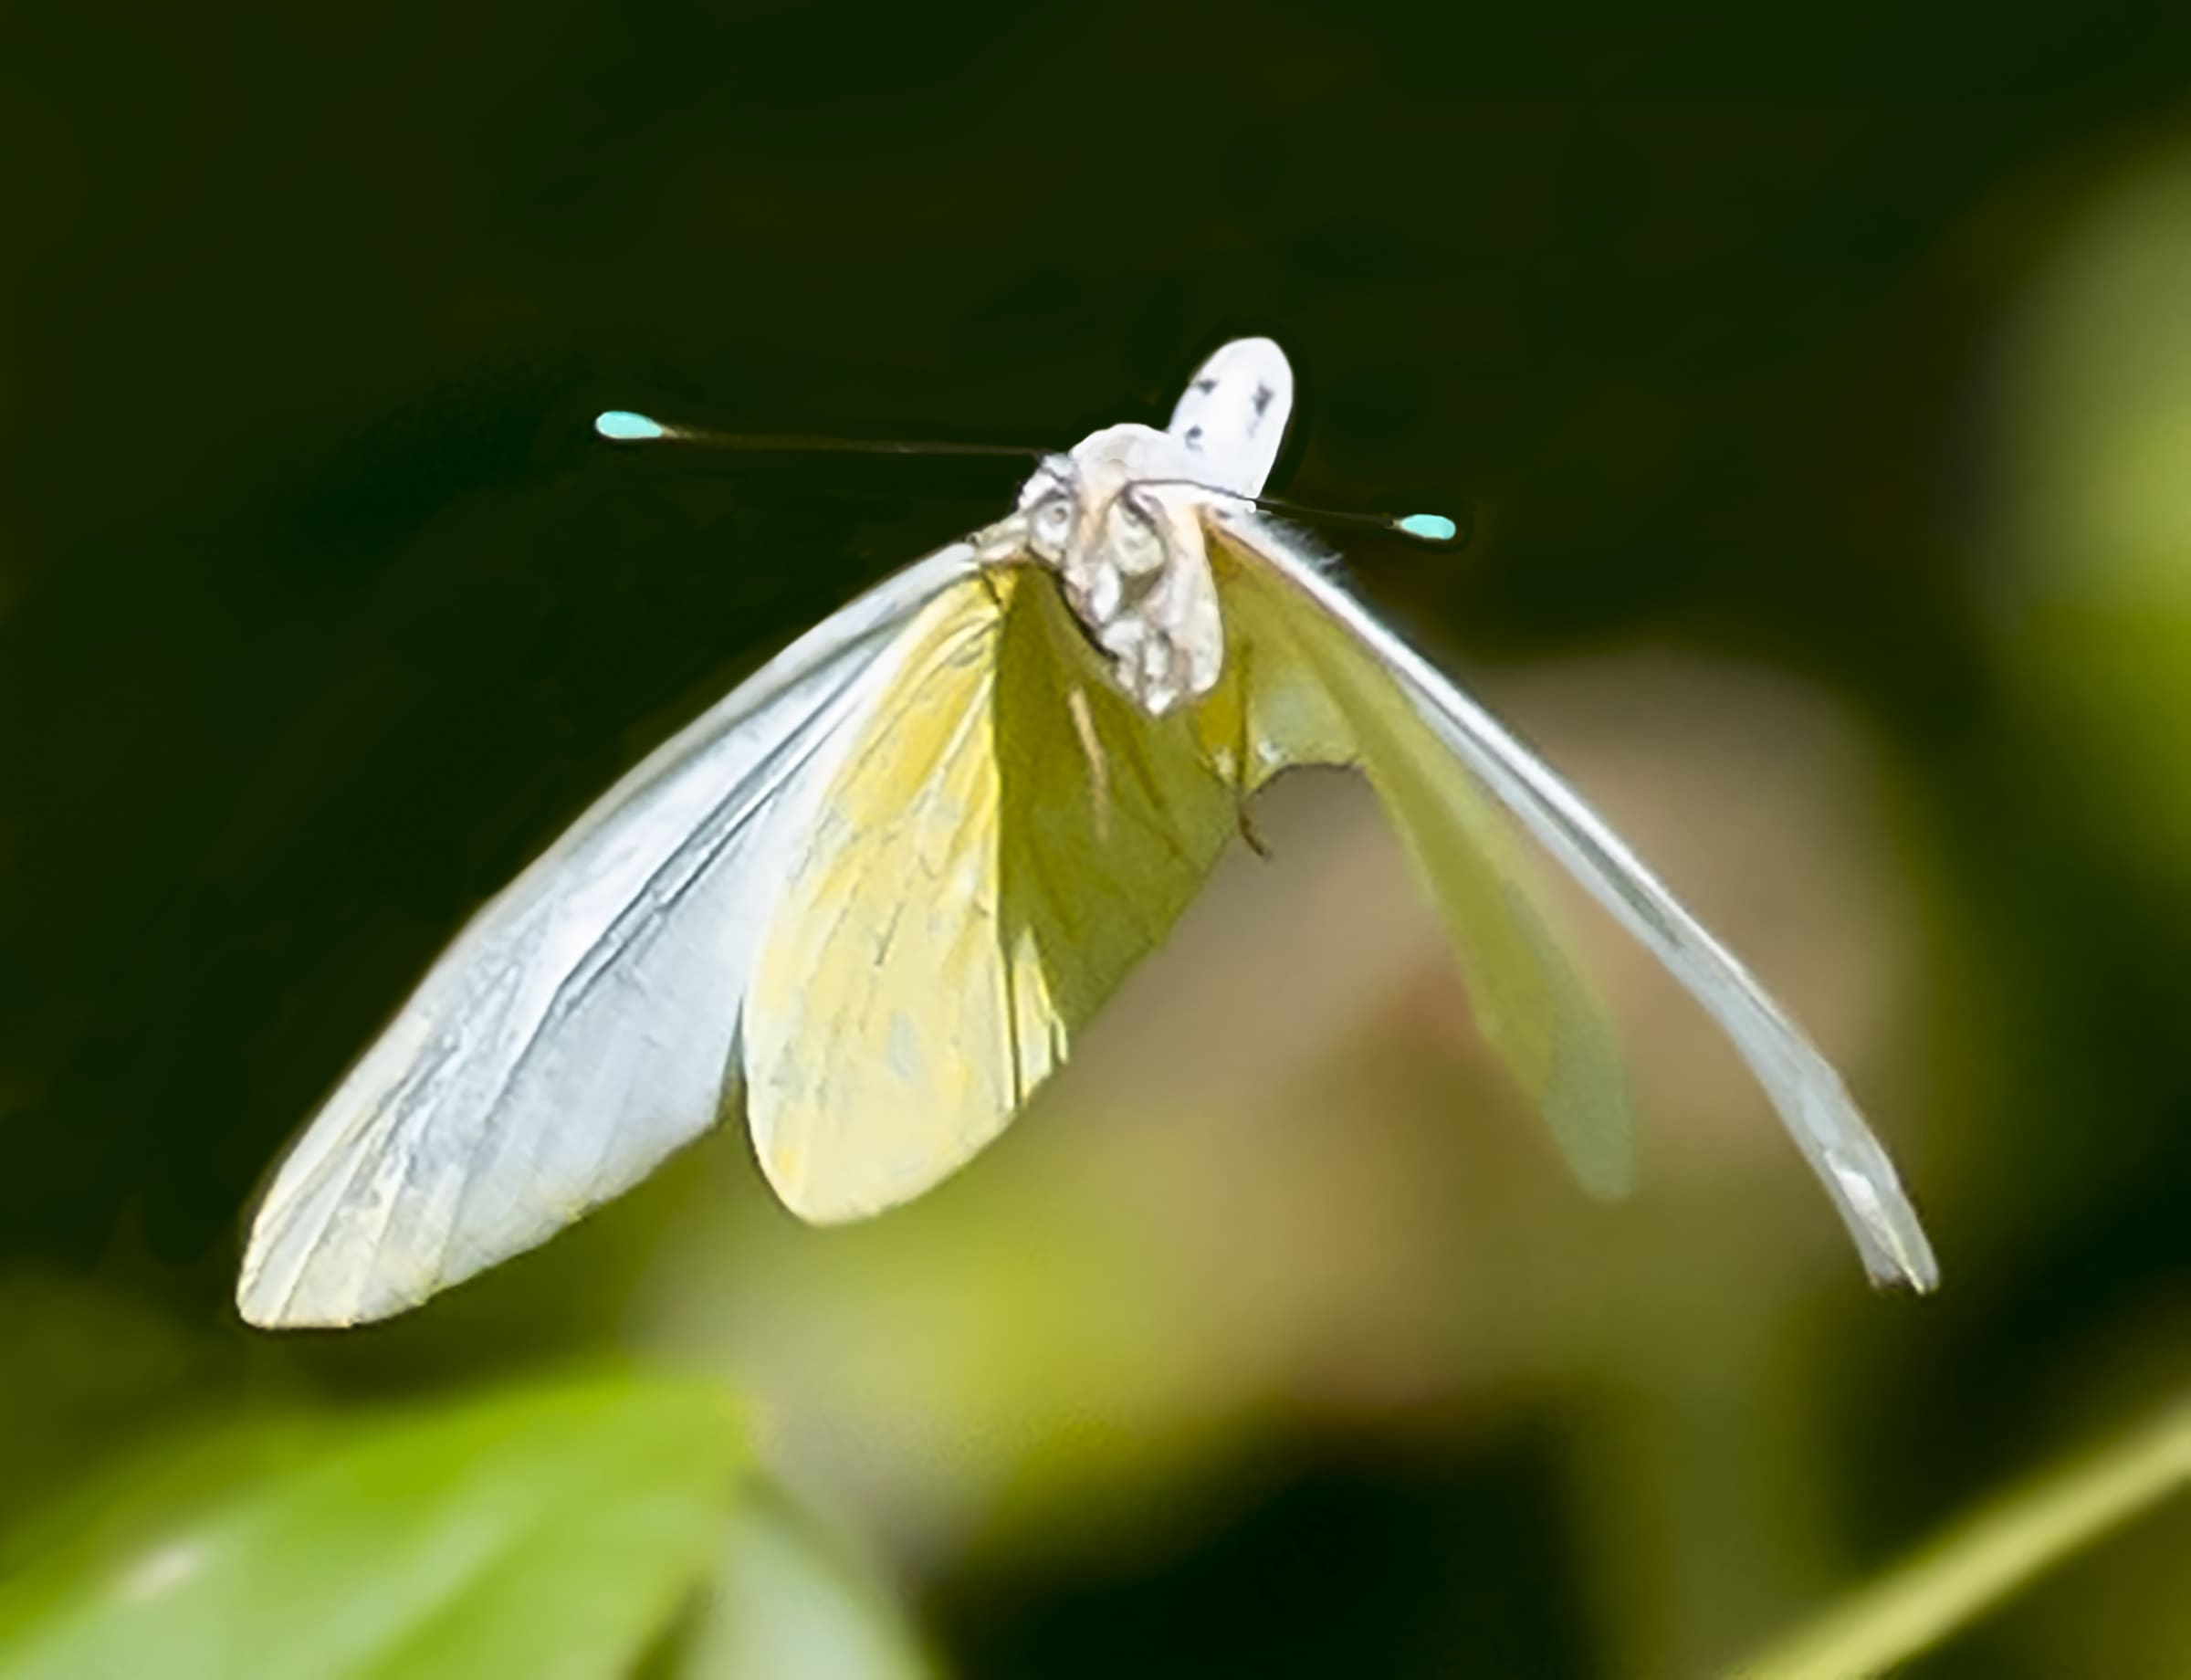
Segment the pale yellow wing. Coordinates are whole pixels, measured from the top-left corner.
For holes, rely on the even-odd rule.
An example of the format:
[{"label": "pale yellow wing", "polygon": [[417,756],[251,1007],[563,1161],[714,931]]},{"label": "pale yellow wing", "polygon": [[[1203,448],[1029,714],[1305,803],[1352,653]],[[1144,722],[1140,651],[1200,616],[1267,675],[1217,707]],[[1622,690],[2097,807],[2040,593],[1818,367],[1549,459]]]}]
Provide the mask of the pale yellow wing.
[{"label": "pale yellow wing", "polygon": [[[1787,1131],[1827,1191],[1874,1280],[1929,1290],[1938,1283],[1938,1268],[1925,1233],[1891,1160],[1832,1067],[1748,970],[1699,922],[1574,790],[1502,724],[1322,572],[1313,557],[1252,511],[1219,511],[1207,518],[1225,530],[1211,547],[1250,588],[1232,592],[1241,604],[1274,600],[1282,623],[1300,629],[1305,649],[1331,648],[1343,672],[1349,648],[1382,672],[1436,739],[1574,879],[1655,956],[1721,1026],[1770,1097]],[[1253,606],[1227,602],[1235,617]]]},{"label": "pale yellow wing", "polygon": [[1013,569],[961,583],[933,601],[896,644],[895,670],[858,727],[773,913],[747,997],[742,1046],[750,1122],[761,1168],[789,1208],[812,1222],[854,1219],[911,1198],[955,1170],[993,1138],[1069,1053],[1073,1038],[1194,897],[1236,823],[1235,800],[1183,718],[1145,719],[1104,682],[1048,577]]},{"label": "pale yellow wing", "polygon": [[1628,1187],[1633,1167],[1629,1103],[1618,1042],[1609,1016],[1567,954],[1557,910],[1519,837],[1369,647],[1224,525],[1212,521],[1210,546],[1227,622],[1228,677],[1199,719],[1207,750],[1221,765],[1244,759],[1251,790],[1291,763],[1354,763],[1371,782],[1448,933],[1466,979],[1479,1027],[1539,1107],[1581,1183],[1597,1194],[1619,1194]]}]

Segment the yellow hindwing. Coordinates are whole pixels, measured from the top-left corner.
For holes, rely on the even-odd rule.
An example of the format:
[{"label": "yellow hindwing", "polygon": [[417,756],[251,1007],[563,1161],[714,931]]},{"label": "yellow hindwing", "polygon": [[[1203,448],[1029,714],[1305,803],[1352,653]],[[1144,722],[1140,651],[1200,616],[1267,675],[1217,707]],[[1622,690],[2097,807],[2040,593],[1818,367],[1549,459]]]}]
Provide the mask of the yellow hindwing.
[{"label": "yellow hindwing", "polygon": [[1212,526],[1210,548],[1228,624],[1228,680],[1202,721],[1212,751],[1228,734],[1250,742],[1252,788],[1288,763],[1353,763],[1369,778],[1444,926],[1468,984],[1479,1027],[1540,1108],[1581,1183],[1599,1194],[1624,1191],[1633,1170],[1627,1091],[1616,1034],[1594,991],[1569,960],[1557,911],[1516,834],[1375,656],[1349,630],[1229,532]]},{"label": "yellow hindwing", "polygon": [[984,1147],[1066,1057],[1073,1039],[1137,962],[1166,936],[1234,830],[1237,803],[1185,718],[1146,719],[1104,682],[1048,576],[1010,568],[953,586],[908,625],[889,655],[896,667],[856,729],[771,919],[746,1002],[742,1045],[750,1125],[763,1170],[789,1208],[812,1222],[856,1218],[916,1196]]},{"label": "yellow hindwing", "polygon": [[1607,1014],[1567,958],[1557,915],[1515,834],[1368,647],[1250,550],[1214,529],[1211,553],[1228,627],[1221,683],[1189,713],[1150,720],[1105,682],[1047,576],[1014,567],[953,586],[924,610],[888,653],[894,667],[859,723],[776,906],[746,1001],[742,1042],[750,1125],[763,1170],[789,1208],[816,1223],[856,1218],[907,1200],[946,1177],[993,1139],[1068,1055],[1073,1038],[1177,920],[1239,823],[1239,802],[1286,766],[1309,763],[1357,765],[1374,786],[1462,963],[1481,1028],[1543,1112],[1582,1182],[1603,1194],[1626,1187],[1631,1150],[1621,1058]]}]

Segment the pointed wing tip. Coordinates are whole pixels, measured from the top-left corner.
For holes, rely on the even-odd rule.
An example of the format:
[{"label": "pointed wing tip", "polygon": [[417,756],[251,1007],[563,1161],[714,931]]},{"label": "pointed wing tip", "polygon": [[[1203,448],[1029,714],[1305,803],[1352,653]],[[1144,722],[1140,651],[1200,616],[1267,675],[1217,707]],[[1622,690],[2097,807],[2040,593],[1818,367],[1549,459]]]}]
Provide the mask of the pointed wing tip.
[{"label": "pointed wing tip", "polygon": [[1570,1147],[1565,1148],[1571,1173],[1586,1194],[1597,1201],[1609,1203],[1626,1201],[1633,1194],[1637,1181],[1633,1150],[1623,1149],[1616,1155],[1609,1152],[1602,1158],[1588,1156]]},{"label": "pointed wing tip", "polygon": [[368,1279],[362,1287],[353,1278],[349,1287],[331,1287],[327,1268],[308,1263],[283,1286],[267,1276],[267,1257],[255,1242],[246,1254],[233,1300],[239,1320],[256,1329],[277,1332],[348,1328],[391,1318],[422,1303],[443,1286],[439,1282],[408,1288],[391,1287],[384,1279]]},{"label": "pointed wing tip", "polygon": [[266,1276],[267,1253],[262,1235],[256,1223],[239,1270],[233,1301],[239,1319],[255,1328],[270,1330],[288,1328],[292,1322],[280,1292],[271,1288]]},{"label": "pointed wing tip", "polygon": [[251,1298],[239,1290],[236,1304],[238,1318],[254,1329],[271,1332],[349,1329],[386,1319],[418,1304],[415,1300],[404,1300],[373,1307],[342,1309],[310,1304],[278,1304]]},{"label": "pointed wing tip", "polygon": [[257,1286],[257,1280],[247,1272],[236,1291],[235,1307],[238,1318],[252,1328],[264,1331],[280,1331],[302,1328],[338,1328],[341,1321],[330,1317],[315,1315],[308,1310],[300,1311],[292,1304],[275,1297],[272,1293]]},{"label": "pointed wing tip", "polygon": [[1609,1018],[1570,1015],[1570,1046],[1594,1044],[1599,1069],[1584,1088],[1590,1094],[1582,1106],[1562,1105],[1567,1111],[1554,1115],[1554,1129],[1586,1194],[1608,1203],[1628,1200],[1635,1191],[1638,1175],[1636,1136],[1632,1100]]},{"label": "pointed wing tip", "polygon": [[1940,1280],[1936,1270],[1908,1270],[1897,1265],[1890,1266],[1869,1265],[1867,1270],[1869,1279],[1874,1288],[1883,1293],[1905,1293],[1917,1297],[1927,1297],[1937,1292]]},{"label": "pointed wing tip", "polygon": [[236,1305],[239,1320],[253,1329],[265,1332],[285,1332],[292,1330],[348,1328],[349,1321],[331,1318],[317,1318],[307,1316],[290,1315],[255,1305],[246,1305],[240,1297]]},{"label": "pointed wing tip", "polygon": [[1596,1201],[1609,1204],[1623,1202],[1630,1199],[1636,1190],[1633,1171],[1625,1171],[1618,1176],[1591,1177],[1577,1174],[1584,1192]]},{"label": "pointed wing tip", "polygon": [[303,1271],[293,1271],[286,1285],[278,1284],[272,1275],[282,1244],[277,1195],[270,1195],[255,1213],[237,1277],[234,1298],[236,1314],[244,1323],[261,1331],[316,1327],[324,1322],[301,1305],[310,1298]]},{"label": "pointed wing tip", "polygon": [[788,1171],[781,1175],[761,1157],[762,1175],[781,1205],[803,1225],[824,1229],[861,1223],[918,1195],[928,1185],[896,1197],[879,1197],[872,1194],[848,1193],[846,1185],[834,1186],[835,1194],[824,1193],[824,1187],[812,1182],[816,1175],[806,1171]]},{"label": "pointed wing tip", "polygon": [[1923,1225],[1882,1147],[1864,1126],[1836,1081],[1830,1088],[1840,1100],[1829,1111],[1835,1118],[1833,1141],[1819,1144],[1809,1129],[1791,1126],[1791,1131],[1810,1160],[1858,1247],[1872,1283],[1882,1287],[1905,1287],[1921,1296],[1938,1288],[1940,1269]]},{"label": "pointed wing tip", "polygon": [[300,1291],[291,1291],[287,1298],[263,1286],[255,1272],[247,1267],[236,1291],[235,1305],[238,1318],[253,1328],[265,1331],[347,1328],[377,1315],[335,1310],[313,1302]]},{"label": "pointed wing tip", "polygon": [[781,1122],[772,1114],[757,1124],[749,1109],[749,1133],[756,1166],[780,1205],[802,1224],[824,1229],[860,1223],[916,1200],[956,1174],[962,1163],[951,1161],[901,1174],[893,1181],[880,1184],[868,1178],[815,1170],[817,1163],[809,1152],[766,1141],[779,1137]]},{"label": "pointed wing tip", "polygon": [[1923,1297],[1937,1291],[1941,1280],[1937,1261],[1919,1231],[1913,1244],[1899,1242],[1888,1249],[1875,1243],[1864,1244],[1863,1256],[1868,1275],[1876,1288],[1903,1290]]},{"label": "pointed wing tip", "polygon": [[1933,1294],[1941,1282],[1938,1264],[1914,1208],[1909,1202],[1882,1151],[1879,1151],[1873,1174],[1853,1172],[1830,1151],[1824,1157],[1822,1175],[1875,1287],[1905,1288],[1919,1296]]}]

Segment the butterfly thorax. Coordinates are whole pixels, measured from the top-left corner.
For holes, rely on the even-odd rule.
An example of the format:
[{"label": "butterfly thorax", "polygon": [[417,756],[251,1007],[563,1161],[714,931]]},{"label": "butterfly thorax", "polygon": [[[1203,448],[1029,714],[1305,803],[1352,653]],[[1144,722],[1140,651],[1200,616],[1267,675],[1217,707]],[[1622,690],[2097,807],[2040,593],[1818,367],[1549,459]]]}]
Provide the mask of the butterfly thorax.
[{"label": "butterfly thorax", "polygon": [[1196,481],[1199,461],[1177,438],[1145,426],[1122,425],[1094,434],[1067,456],[1051,457],[1022,489],[1019,509],[1027,551],[1057,578],[1066,604],[1115,685],[1149,716],[1159,716],[1211,692],[1223,665],[1225,632],[1204,541],[1200,509],[1211,493]]}]

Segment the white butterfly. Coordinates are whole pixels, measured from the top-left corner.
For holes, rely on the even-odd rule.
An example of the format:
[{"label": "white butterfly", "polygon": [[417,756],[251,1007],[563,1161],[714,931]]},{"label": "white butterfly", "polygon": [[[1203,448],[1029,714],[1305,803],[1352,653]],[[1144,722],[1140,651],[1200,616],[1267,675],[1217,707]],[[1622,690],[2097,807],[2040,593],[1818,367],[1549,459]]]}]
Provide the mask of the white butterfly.
[{"label": "white butterfly", "polygon": [[715,1122],[740,1092],[761,1169],[792,1211],[818,1223],[861,1217],[914,1196],[959,1167],[1013,1118],[1134,963],[1162,940],[1241,823],[1242,802],[1289,764],[1354,764],[1372,781],[1466,971],[1480,1024],[1539,1104],[1586,1185],[1616,1192],[1630,1170],[1626,1100],[1613,1035],[1565,953],[1502,806],[1658,956],[1732,1036],[1832,1198],[1874,1279],[1933,1286],[1934,1259],[1889,1161],[1827,1064],[1755,982],[1544,763],[1338,586],[1295,538],[1255,508],[1292,408],[1292,371],[1274,342],[1230,342],[1199,371],[1165,430],[1119,425],[1042,464],[1006,519],[914,564],[817,625],[625,777],[468,925],[327,1101],[282,1165],[256,1218],[236,1294],[242,1316],[262,1326],[341,1325],[388,1316],[548,1237]]}]

